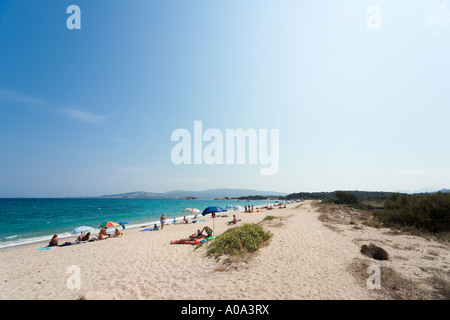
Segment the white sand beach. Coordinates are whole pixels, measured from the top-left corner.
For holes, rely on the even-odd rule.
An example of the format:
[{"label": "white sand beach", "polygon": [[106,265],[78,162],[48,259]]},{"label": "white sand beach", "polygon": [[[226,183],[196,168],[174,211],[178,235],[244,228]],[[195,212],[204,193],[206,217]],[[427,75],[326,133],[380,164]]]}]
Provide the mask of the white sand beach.
[{"label": "white sand beach", "polygon": [[[391,268],[403,277],[428,290],[433,289],[426,286],[427,281],[434,273],[447,274],[450,260],[448,246],[441,243],[410,235],[398,235],[366,226],[338,225],[333,230],[318,219],[320,214],[311,201],[290,204],[284,209],[264,210],[258,213],[240,213],[238,217],[243,220],[237,224],[261,222],[265,216],[272,215],[278,218],[262,225],[274,235],[269,244],[256,253],[237,259],[222,258],[217,260],[205,256],[205,245],[196,250],[194,245],[170,244],[171,240],[184,238],[207,225],[212,227],[212,218],[206,217],[204,222],[166,226],[162,231],[142,231],[138,228],[125,230],[126,235],[122,237],[46,250],[37,250],[42,244],[0,251],[0,299],[149,299],[231,299],[235,300],[248,299],[262,300],[301,299],[388,299],[388,296],[367,288],[366,281],[370,274],[360,278],[351,270],[356,261]],[[363,256],[360,252],[361,244],[376,243],[388,251],[390,259],[386,261],[379,261]],[[233,227],[226,224],[231,218],[217,217],[214,222],[216,236]],[[71,265],[80,270],[80,288],[69,288],[67,282],[72,275]]]}]

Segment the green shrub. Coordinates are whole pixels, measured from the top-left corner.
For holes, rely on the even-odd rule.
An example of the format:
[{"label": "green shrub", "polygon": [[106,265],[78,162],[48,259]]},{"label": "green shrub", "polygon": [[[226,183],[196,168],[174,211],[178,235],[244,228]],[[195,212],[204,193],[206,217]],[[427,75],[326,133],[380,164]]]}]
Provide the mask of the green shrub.
[{"label": "green shrub", "polygon": [[336,190],[335,195],[337,197],[337,201],[336,199],[335,203],[340,204],[358,204],[358,198],[353,194],[347,192],[341,191],[337,191]]},{"label": "green shrub", "polygon": [[435,233],[444,231],[445,232],[450,231],[450,194],[438,192],[431,194],[416,194],[412,195],[406,194],[393,194],[386,200],[385,209],[376,214],[377,218],[386,225],[406,229],[415,229]]},{"label": "green shrub", "polygon": [[334,198],[322,200],[322,203],[333,204],[337,204],[346,205],[355,209],[363,210],[368,209],[368,206],[363,204],[358,200],[357,196],[351,193],[347,192],[340,191],[336,191],[334,194],[336,198]]},{"label": "green shrub", "polygon": [[206,255],[218,258],[223,255],[233,255],[254,252],[267,243],[272,238],[273,234],[269,231],[265,231],[261,225],[253,224],[245,224],[242,226],[228,229],[228,230],[209,243],[207,248]]}]

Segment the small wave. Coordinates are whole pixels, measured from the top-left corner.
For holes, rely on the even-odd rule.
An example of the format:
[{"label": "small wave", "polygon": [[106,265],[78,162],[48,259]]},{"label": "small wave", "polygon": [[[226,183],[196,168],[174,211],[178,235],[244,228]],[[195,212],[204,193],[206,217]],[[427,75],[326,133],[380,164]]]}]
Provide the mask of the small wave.
[{"label": "small wave", "polygon": [[[13,236],[9,237],[5,237],[4,239],[8,239],[10,241],[0,242],[0,249],[3,248],[11,247],[20,245],[35,244],[33,243],[47,242],[52,238],[53,234],[49,235],[36,237],[14,240],[18,235]],[[69,237],[73,237],[75,236],[69,233],[62,233],[58,235],[59,239],[64,239]]]}]

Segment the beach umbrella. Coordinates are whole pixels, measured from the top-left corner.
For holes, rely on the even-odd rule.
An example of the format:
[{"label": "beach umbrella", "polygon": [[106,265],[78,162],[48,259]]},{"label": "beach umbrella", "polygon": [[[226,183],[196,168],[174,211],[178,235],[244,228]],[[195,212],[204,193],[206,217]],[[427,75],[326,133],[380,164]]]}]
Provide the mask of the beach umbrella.
[{"label": "beach umbrella", "polygon": [[129,224],[129,222],[125,222],[124,221],[117,223],[120,225],[124,225]]},{"label": "beach umbrella", "polygon": [[[227,211],[227,210],[220,207],[215,206],[211,206],[206,208],[205,208],[201,215],[205,216],[207,214],[214,212],[222,212]],[[213,219],[213,236],[214,234],[214,223],[215,219]]]},{"label": "beach umbrella", "polygon": [[211,206],[206,208],[205,208],[203,212],[202,213],[203,217],[204,216],[207,214],[214,212],[216,213],[217,212],[222,212],[227,211],[227,210],[220,207],[215,206]]},{"label": "beach umbrella", "polygon": [[87,226],[81,226],[76,228],[70,233],[75,234],[79,234],[83,232],[88,232],[92,230],[94,230],[94,228]]},{"label": "beach umbrella", "polygon": [[185,213],[189,212],[193,209],[190,208],[186,208],[182,211]]},{"label": "beach umbrella", "polygon": [[191,210],[190,213],[198,213],[202,212],[198,209],[195,208]]},{"label": "beach umbrella", "polygon": [[233,211],[244,211],[244,208],[241,206],[236,205],[236,206],[233,207]]},{"label": "beach umbrella", "polygon": [[108,221],[109,222],[104,222],[103,224],[98,227],[100,228],[105,228],[117,226],[120,224],[114,222]]}]

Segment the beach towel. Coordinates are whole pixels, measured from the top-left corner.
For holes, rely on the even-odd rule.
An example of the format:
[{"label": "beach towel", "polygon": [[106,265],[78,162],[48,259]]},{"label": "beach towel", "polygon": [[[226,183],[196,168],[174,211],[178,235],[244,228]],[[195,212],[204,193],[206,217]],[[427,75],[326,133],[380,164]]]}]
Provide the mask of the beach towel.
[{"label": "beach towel", "polygon": [[45,250],[55,248],[53,247],[45,247],[41,248],[36,249],[38,250]]}]

